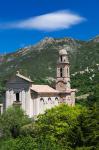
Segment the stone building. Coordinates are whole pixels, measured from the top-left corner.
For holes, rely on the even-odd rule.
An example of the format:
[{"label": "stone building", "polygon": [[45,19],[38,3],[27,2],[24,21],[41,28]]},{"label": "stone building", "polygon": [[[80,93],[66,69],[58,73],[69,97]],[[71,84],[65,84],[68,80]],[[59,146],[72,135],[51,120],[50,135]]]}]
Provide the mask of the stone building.
[{"label": "stone building", "polygon": [[3,112],[3,104],[0,104],[0,114],[4,113]]},{"label": "stone building", "polygon": [[59,59],[57,65],[57,72],[56,85],[56,89],[54,89],[51,87],[47,85],[35,85],[31,79],[21,75],[18,71],[16,75],[11,77],[11,79],[7,82],[6,87],[5,110],[6,109],[13,105],[19,105],[26,113],[29,117],[37,116],[39,114],[44,113],[46,109],[49,109],[60,104],[61,103],[65,103],[71,106],[74,106],[75,104],[75,89],[71,89],[70,82],[70,73],[69,68],[70,70],[70,65],[68,59],[67,51],[64,49],[63,49],[59,51]]}]

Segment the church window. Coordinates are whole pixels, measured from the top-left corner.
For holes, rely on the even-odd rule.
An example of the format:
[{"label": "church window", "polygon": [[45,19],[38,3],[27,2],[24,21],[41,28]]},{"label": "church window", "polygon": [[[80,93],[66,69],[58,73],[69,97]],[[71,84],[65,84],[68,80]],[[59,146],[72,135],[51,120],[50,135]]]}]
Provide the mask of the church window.
[{"label": "church window", "polygon": [[16,93],[16,101],[19,102],[20,101],[19,97],[19,93]]},{"label": "church window", "polygon": [[44,99],[43,98],[39,98],[41,99],[39,100],[44,102]]},{"label": "church window", "polygon": [[55,97],[55,100],[58,100],[58,97]]},{"label": "church window", "polygon": [[49,101],[52,99],[49,97],[48,100]]},{"label": "church window", "polygon": [[60,77],[63,77],[63,68],[60,68]]},{"label": "church window", "polygon": [[60,59],[62,63],[62,56],[60,56]]}]

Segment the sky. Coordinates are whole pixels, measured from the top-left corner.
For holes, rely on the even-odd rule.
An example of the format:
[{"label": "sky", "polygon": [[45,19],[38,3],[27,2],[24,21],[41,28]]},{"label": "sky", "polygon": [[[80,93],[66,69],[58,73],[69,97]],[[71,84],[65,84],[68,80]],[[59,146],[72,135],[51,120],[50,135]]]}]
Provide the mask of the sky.
[{"label": "sky", "polygon": [[0,54],[3,54],[15,51],[20,48],[31,45],[35,44],[41,40],[45,37],[52,37],[56,38],[71,37],[76,39],[85,40],[89,40],[89,39],[94,37],[99,34],[99,0],[0,0]]}]

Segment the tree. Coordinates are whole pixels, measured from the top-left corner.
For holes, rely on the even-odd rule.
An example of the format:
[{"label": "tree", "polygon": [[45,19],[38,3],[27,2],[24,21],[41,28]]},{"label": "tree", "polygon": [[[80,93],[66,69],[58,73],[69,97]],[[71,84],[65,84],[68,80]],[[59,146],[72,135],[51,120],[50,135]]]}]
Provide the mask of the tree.
[{"label": "tree", "polygon": [[44,115],[40,115],[38,116],[38,120],[34,123],[30,124],[32,125],[22,127],[21,133],[25,136],[30,135],[34,138],[36,138],[38,142],[39,140],[40,139],[46,139],[50,142],[51,141],[55,142],[60,145],[66,149],[70,149],[72,144],[72,139],[71,142],[69,136],[71,133],[71,129],[75,126],[77,125],[77,116],[80,114],[81,108],[77,107],[71,107],[62,104],[62,105],[59,106],[51,109],[51,110],[46,111]]},{"label": "tree", "polygon": [[2,137],[6,137],[4,138],[11,137],[15,138],[19,135],[20,131],[20,128],[24,125],[29,123],[32,121],[27,117],[29,116],[26,116],[22,110],[18,107],[10,107],[12,108],[8,108],[7,111],[4,112],[0,117],[0,132],[2,133]]}]

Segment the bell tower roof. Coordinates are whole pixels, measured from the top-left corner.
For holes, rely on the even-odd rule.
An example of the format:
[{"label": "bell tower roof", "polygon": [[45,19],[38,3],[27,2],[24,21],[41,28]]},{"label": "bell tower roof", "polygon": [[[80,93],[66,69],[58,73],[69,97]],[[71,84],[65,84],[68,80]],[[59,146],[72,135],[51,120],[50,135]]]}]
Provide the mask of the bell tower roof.
[{"label": "bell tower roof", "polygon": [[59,55],[67,55],[67,53],[66,49],[63,49],[59,50]]}]

